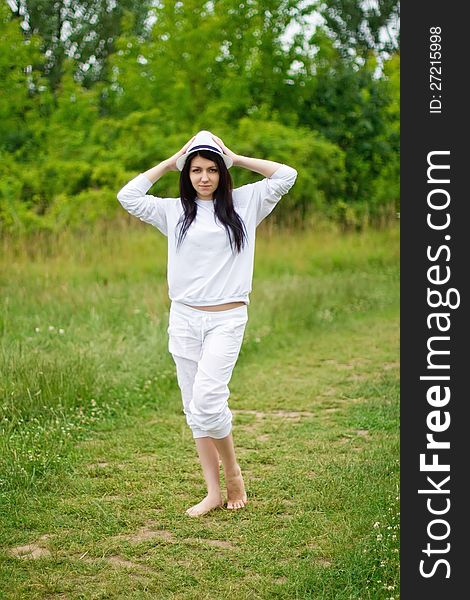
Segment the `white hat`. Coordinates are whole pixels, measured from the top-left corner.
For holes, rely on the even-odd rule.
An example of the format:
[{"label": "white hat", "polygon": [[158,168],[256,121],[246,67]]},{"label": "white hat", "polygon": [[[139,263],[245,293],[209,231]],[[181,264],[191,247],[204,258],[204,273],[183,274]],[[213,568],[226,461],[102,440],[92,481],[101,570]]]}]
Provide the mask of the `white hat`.
[{"label": "white hat", "polygon": [[232,159],[225,155],[220,147],[212,137],[211,131],[202,130],[197,133],[193,141],[185,153],[176,160],[176,166],[181,172],[189,155],[200,150],[207,150],[219,153],[224,161],[227,168],[231,167],[233,163]]}]

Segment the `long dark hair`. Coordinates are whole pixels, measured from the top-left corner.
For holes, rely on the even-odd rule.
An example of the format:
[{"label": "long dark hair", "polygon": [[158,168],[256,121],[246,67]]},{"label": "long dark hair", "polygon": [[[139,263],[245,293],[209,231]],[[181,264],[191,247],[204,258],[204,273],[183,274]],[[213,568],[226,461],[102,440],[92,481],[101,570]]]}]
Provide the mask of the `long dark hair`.
[{"label": "long dark hair", "polygon": [[235,246],[237,252],[241,251],[246,241],[246,231],[244,222],[235,210],[233,204],[232,192],[233,186],[231,176],[222,158],[218,153],[207,150],[201,150],[191,155],[186,161],[180,176],[180,196],[184,211],[178,222],[180,226],[177,243],[178,248],[186,235],[188,229],[196,216],[198,207],[195,201],[197,193],[192,184],[189,173],[193,158],[199,155],[216,163],[219,171],[219,183],[214,195],[214,209],[216,217],[224,226],[228,234],[231,250]]}]

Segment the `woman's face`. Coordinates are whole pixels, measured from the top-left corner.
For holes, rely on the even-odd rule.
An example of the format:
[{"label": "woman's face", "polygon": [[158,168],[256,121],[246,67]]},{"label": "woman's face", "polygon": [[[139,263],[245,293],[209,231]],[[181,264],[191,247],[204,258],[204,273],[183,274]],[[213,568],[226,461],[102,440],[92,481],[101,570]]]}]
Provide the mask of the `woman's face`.
[{"label": "woman's face", "polygon": [[215,162],[200,156],[197,156],[192,159],[189,171],[190,180],[200,199],[205,200],[212,200],[219,183],[219,168]]}]

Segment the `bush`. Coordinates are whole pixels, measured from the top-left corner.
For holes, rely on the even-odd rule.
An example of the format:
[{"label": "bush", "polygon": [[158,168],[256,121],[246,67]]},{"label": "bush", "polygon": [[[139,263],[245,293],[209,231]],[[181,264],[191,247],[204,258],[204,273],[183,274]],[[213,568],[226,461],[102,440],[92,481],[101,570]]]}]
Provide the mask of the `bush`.
[{"label": "bush", "polygon": [[[328,204],[343,198],[346,178],[345,157],[341,149],[313,131],[296,127],[292,128],[274,122],[260,121],[245,118],[240,121],[236,135],[238,139],[236,151],[241,154],[274,160],[293,166],[298,172],[298,177],[295,185],[273,214],[279,222],[289,220],[291,212],[297,213],[301,221],[314,212],[323,211]],[[244,183],[253,180],[253,173],[244,170],[239,179]]]},{"label": "bush", "polygon": [[[139,173],[163,160],[183,146],[192,132],[169,132],[166,124],[162,124],[159,109],[148,111],[138,111],[119,121],[108,118],[97,120],[91,127],[87,145],[72,159],[57,158],[57,148],[27,167],[15,161],[12,155],[7,154],[0,168],[2,179],[0,186],[0,226],[7,230],[52,229],[93,223],[98,219],[113,217],[118,213],[116,195],[120,188]],[[397,163],[385,165],[372,187],[375,192],[364,202],[351,202],[346,196],[348,169],[345,151],[316,132],[304,127],[291,127],[272,120],[250,117],[244,117],[229,128],[222,125],[214,130],[232,150],[243,155],[270,159],[293,166],[298,172],[297,182],[276,209],[270,219],[274,223],[303,225],[318,219],[321,215],[348,228],[357,228],[374,221],[395,218],[395,211],[392,207],[398,200]],[[165,176],[150,192],[163,197],[177,197],[179,173],[173,172]],[[262,178],[248,170],[235,168],[231,173],[236,187]]]}]

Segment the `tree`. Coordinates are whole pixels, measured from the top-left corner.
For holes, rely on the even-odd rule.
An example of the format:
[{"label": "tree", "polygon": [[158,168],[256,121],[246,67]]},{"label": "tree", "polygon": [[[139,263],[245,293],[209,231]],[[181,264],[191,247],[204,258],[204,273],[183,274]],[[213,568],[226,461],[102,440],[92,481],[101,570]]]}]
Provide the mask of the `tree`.
[{"label": "tree", "polygon": [[195,127],[219,120],[229,123],[248,114],[256,114],[263,118],[271,115],[273,108],[291,122],[297,118],[291,110],[292,85],[288,81],[288,71],[293,59],[290,52],[282,46],[281,37],[298,12],[297,3],[292,0],[246,0],[246,4],[233,0],[202,3],[196,0],[177,2],[162,0],[154,8],[155,20],[148,40],[142,41],[124,23],[129,16],[125,17],[122,27],[123,34],[116,43],[118,51],[110,60],[111,82],[104,90],[109,113],[125,115],[132,106],[140,110],[159,107],[165,116],[165,124],[172,123],[182,128]]},{"label": "tree", "polygon": [[321,132],[327,139],[337,144],[346,154],[346,167],[348,174],[346,197],[348,201],[363,201],[370,197],[373,181],[381,171],[384,163],[395,149],[386,138],[387,122],[385,113],[389,100],[387,89],[382,80],[375,77],[377,60],[373,52],[369,53],[364,65],[359,66],[351,59],[345,59],[329,37],[321,28],[317,29],[311,41],[319,50],[306,66],[310,76],[300,76],[303,83],[300,103],[297,110],[300,115],[300,123]]},{"label": "tree", "polygon": [[41,77],[40,71],[43,59],[40,50],[41,40],[36,36],[31,36],[25,41],[17,21],[11,19],[11,12],[5,4],[0,3],[0,37],[2,41],[2,50],[0,54],[0,148],[10,152],[15,152],[32,139],[32,134],[27,125],[30,113],[37,115],[41,108],[42,99],[47,96],[45,82]]},{"label": "tree", "polygon": [[400,13],[400,5],[399,0],[377,0],[373,2],[369,0],[330,0],[320,5],[319,11],[325,20],[325,27],[336,42],[336,46],[344,56],[350,55],[351,51],[358,57],[366,58],[371,50],[380,55],[384,53],[389,54],[398,50],[399,36],[398,25]]},{"label": "tree", "polygon": [[51,90],[55,90],[59,84],[63,73],[63,63],[66,58],[72,59],[75,65],[74,72],[75,78],[88,88],[96,82],[107,78],[107,59],[115,50],[114,42],[120,31],[121,20],[125,11],[130,11],[134,16],[134,34],[139,35],[145,34],[148,15],[148,3],[131,0],[82,0],[77,2],[70,0],[9,0],[14,17],[21,20],[25,38],[38,34],[42,40],[41,52],[46,58],[43,67],[43,72],[49,82]]}]

